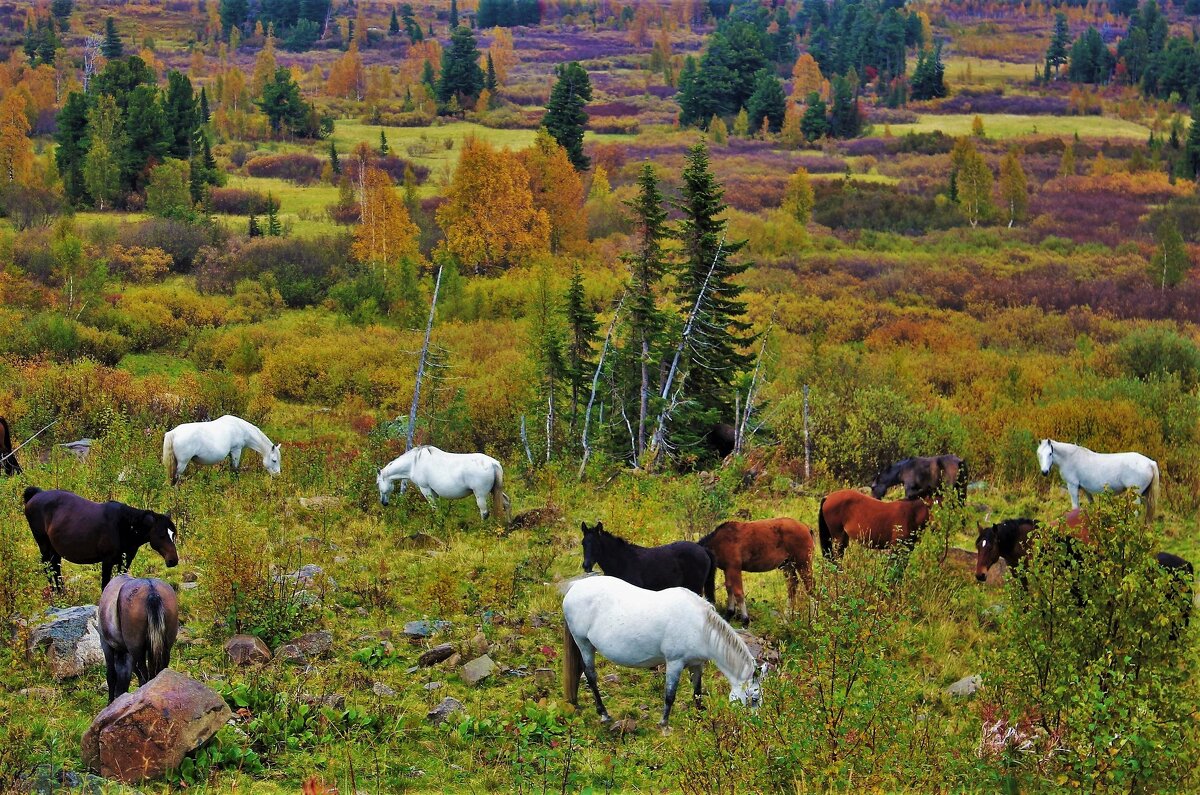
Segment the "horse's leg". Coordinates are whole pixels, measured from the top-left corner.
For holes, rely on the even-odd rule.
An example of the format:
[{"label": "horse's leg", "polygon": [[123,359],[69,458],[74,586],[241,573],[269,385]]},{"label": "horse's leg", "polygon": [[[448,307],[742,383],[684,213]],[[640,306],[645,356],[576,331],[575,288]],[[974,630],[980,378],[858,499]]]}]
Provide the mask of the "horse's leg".
[{"label": "horse's leg", "polygon": [[490,494],[490,490],[483,492],[475,492],[474,495],[481,515],[481,519],[485,521],[489,519],[490,515],[488,508],[488,498]]},{"label": "horse's leg", "polygon": [[244,448],[236,446],[231,448],[230,453],[231,464],[234,475],[238,475],[239,473],[241,455]]},{"label": "horse's leg", "polygon": [[1078,483],[1074,483],[1067,481],[1067,488],[1072,504],[1072,509],[1077,509],[1080,507],[1079,498],[1079,489],[1080,487]]},{"label": "horse's leg", "polygon": [[741,575],[740,568],[733,564],[725,569],[725,585],[727,592],[727,604],[724,613],[726,620],[732,617],[736,608],[737,599],[736,594],[741,588]]},{"label": "horse's leg", "polygon": [[684,667],[683,659],[668,661],[666,668],[666,681],[664,705],[662,718],[660,726],[664,733],[668,730],[668,720],[676,695],[679,683]]},{"label": "horse's leg", "polygon": [[113,677],[116,682],[110,682],[110,701],[128,692],[129,687],[133,674],[133,659],[131,654],[127,649],[126,651],[114,653],[113,664]]},{"label": "horse's leg", "polygon": [[693,666],[689,669],[694,692],[693,693],[694,706],[698,709],[703,709],[702,697],[701,680],[703,669],[703,664]]},{"label": "horse's leg", "polygon": [[102,562],[102,592],[111,579],[113,570],[120,558],[116,559],[109,559]]},{"label": "horse's leg", "polygon": [[108,690],[108,703],[112,703],[119,694],[115,656],[114,652],[105,641],[101,645],[106,667],[106,679]]},{"label": "horse's leg", "polygon": [[734,609],[740,617],[744,626],[749,626],[750,620],[746,606],[742,574],[742,569],[739,567],[732,570],[732,578],[727,571],[727,580],[731,580],[731,583],[727,582],[727,588],[731,585],[734,604]]},{"label": "horse's leg", "polygon": [[191,458],[181,460],[177,457],[177,464],[174,478],[172,480],[172,485],[178,485],[184,472],[192,460]]},{"label": "horse's leg", "polygon": [[432,491],[426,486],[420,486],[419,489],[421,493],[425,498],[430,506],[436,510],[437,505],[435,496]]},{"label": "horse's leg", "polygon": [[596,704],[598,714],[602,723],[606,723],[611,719],[602,702],[595,670],[595,650],[590,644],[578,644],[582,661],[585,678],[593,694]]},{"label": "horse's leg", "polygon": [[796,607],[796,598],[798,582],[796,564],[793,562],[784,566],[784,570],[787,581],[788,602],[790,615],[789,618],[794,618]]}]

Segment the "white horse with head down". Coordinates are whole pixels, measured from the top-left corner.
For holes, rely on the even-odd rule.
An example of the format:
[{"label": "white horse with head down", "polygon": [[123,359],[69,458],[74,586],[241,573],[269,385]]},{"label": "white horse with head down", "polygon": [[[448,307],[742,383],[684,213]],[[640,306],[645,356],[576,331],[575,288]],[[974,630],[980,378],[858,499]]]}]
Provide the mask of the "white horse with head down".
[{"label": "white horse with head down", "polygon": [[487,501],[490,494],[494,508],[500,511],[502,517],[506,517],[511,505],[508,497],[503,491],[503,468],[497,460],[481,453],[448,453],[430,445],[410,449],[378,471],[377,482],[381,503],[386,506],[397,481],[408,480],[416,486],[432,506],[437,498],[457,499],[474,494],[481,516],[485,520],[490,517]]},{"label": "white horse with head down", "polygon": [[1108,489],[1117,492],[1132,488],[1146,497],[1146,521],[1153,519],[1160,490],[1160,474],[1157,462],[1139,453],[1127,452],[1108,454],[1097,453],[1083,446],[1043,438],[1038,448],[1037,453],[1042,474],[1047,476],[1053,466],[1057,465],[1071,498],[1073,508],[1079,508],[1079,491],[1082,487],[1090,502],[1093,495]]},{"label": "white horse with head down", "polygon": [[190,463],[194,462],[199,465],[214,465],[230,458],[234,474],[238,472],[242,451],[248,447],[262,456],[263,465],[272,476],[281,472],[281,445],[275,444],[256,426],[236,416],[225,415],[215,420],[181,424],[164,435],[162,462],[167,470],[172,485],[176,485]]}]

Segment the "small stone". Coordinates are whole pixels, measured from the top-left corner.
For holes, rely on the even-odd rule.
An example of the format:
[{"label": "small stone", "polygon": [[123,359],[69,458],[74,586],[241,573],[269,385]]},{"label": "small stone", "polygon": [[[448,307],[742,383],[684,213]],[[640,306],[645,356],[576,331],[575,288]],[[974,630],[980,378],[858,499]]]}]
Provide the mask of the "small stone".
[{"label": "small stone", "polygon": [[18,691],[19,695],[26,697],[38,702],[49,702],[56,698],[58,692],[52,688],[42,687],[31,687],[29,688],[23,688]]},{"label": "small stone", "polygon": [[295,639],[292,643],[296,646],[306,655],[312,657],[327,657],[332,648],[333,636],[329,631],[322,630],[308,633]]},{"label": "small stone", "polygon": [[548,668],[537,668],[534,673],[534,679],[539,685],[548,686],[553,686],[556,679],[556,670]]},{"label": "small stone", "polygon": [[444,643],[429,649],[420,655],[418,661],[418,665],[422,667],[428,667],[444,661],[454,655],[455,651],[453,645],[448,643]]},{"label": "small stone", "polygon": [[431,692],[442,687],[443,683],[439,681],[434,681],[427,683],[423,686],[424,690]]},{"label": "small stone", "polygon": [[1008,565],[1005,560],[1000,559],[988,570],[985,582],[990,586],[997,586],[1002,585],[1006,578],[1008,570]]},{"label": "small stone", "polygon": [[441,701],[437,707],[427,713],[427,719],[435,725],[439,725],[448,719],[451,715],[464,711],[464,707],[462,703],[453,697],[446,697]]},{"label": "small stone", "polygon": [[405,669],[405,673],[409,675],[413,674],[419,670],[419,666],[411,666]]},{"label": "small stone", "polygon": [[271,652],[264,642],[258,638],[250,635],[239,634],[234,636],[225,644],[224,649],[233,665],[242,666],[269,662],[272,658]]},{"label": "small stone", "polygon": [[315,496],[311,497],[299,497],[298,501],[301,507],[306,509],[323,510],[337,507],[340,503],[339,497],[334,496]]},{"label": "small stone", "polygon": [[372,690],[373,694],[379,697],[392,697],[396,695],[396,691],[389,686],[381,682],[374,682],[372,685]]},{"label": "small stone", "polygon": [[472,660],[461,667],[459,672],[462,679],[469,685],[475,685],[492,674],[496,669],[496,663],[486,654]]},{"label": "small stone", "polygon": [[191,591],[196,589],[200,586],[198,582],[183,582],[180,586],[181,590],[186,591]]},{"label": "small stone", "polygon": [[781,658],[778,651],[770,648],[766,640],[743,629],[738,631],[738,633],[755,659],[756,663],[761,665],[764,661],[772,666],[778,666]]},{"label": "small stone", "polygon": [[304,702],[314,707],[326,707],[335,711],[340,711],[344,709],[346,700],[344,695],[337,693],[331,693],[318,696],[307,694],[302,697]]},{"label": "small stone", "polygon": [[198,581],[198,576],[197,572],[193,571],[185,571],[182,576],[182,583],[193,583]]},{"label": "small stone", "polygon": [[305,664],[307,661],[307,657],[298,645],[290,643],[282,645],[275,650],[275,657],[289,663],[296,664]]},{"label": "small stone", "polygon": [[400,539],[397,546],[402,549],[425,549],[442,546],[442,542],[430,535],[423,533],[417,533],[410,536]]},{"label": "small stone", "polygon": [[604,676],[603,680],[605,683],[614,684],[620,682],[620,678],[618,674],[613,673]]},{"label": "small stone", "polygon": [[637,727],[637,723],[635,719],[631,718],[617,720],[612,722],[609,727],[610,733],[621,735],[629,734],[635,731]]},{"label": "small stone", "polygon": [[284,579],[293,580],[301,589],[313,587],[315,585],[324,585],[331,589],[336,588],[336,582],[324,572],[322,568],[314,564],[307,564],[291,574],[284,575]]},{"label": "small stone", "polygon": [[451,626],[450,622],[442,620],[435,620],[433,621],[421,619],[423,620],[411,621],[406,623],[403,630],[404,634],[411,638],[423,638],[428,637],[436,632],[447,631]]},{"label": "small stone", "polygon": [[972,675],[963,678],[947,687],[945,692],[951,696],[960,697],[972,695],[982,687],[982,678],[978,675]]},{"label": "small stone", "polygon": [[487,654],[491,646],[483,633],[479,632],[474,636],[470,642],[470,646],[476,655],[483,655]]},{"label": "small stone", "polygon": [[445,664],[445,668],[455,668],[461,663],[462,655],[456,652],[446,659]]}]

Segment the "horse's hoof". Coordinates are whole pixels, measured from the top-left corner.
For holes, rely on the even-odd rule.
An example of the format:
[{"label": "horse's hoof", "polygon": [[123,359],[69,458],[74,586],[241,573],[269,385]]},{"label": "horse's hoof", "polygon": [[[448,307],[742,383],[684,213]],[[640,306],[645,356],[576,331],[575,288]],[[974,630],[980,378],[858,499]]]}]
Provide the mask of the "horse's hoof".
[{"label": "horse's hoof", "polygon": [[749,627],[751,622],[750,617],[746,616],[742,618],[743,629]]},{"label": "horse's hoof", "polygon": [[664,724],[660,724],[659,726],[662,736],[668,736],[671,734],[671,730],[668,725]]},{"label": "horse's hoof", "polygon": [[605,713],[599,716],[599,719],[602,724],[607,724],[611,722],[611,718],[609,714]]}]

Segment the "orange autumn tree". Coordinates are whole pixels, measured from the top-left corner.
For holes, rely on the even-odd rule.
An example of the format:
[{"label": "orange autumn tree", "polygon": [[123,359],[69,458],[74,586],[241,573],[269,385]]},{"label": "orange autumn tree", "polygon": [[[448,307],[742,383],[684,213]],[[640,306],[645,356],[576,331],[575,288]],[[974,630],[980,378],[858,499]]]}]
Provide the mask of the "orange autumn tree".
[{"label": "orange autumn tree", "polygon": [[497,150],[481,139],[468,137],[463,144],[460,160],[448,190],[445,203],[436,211],[436,218],[445,235],[445,247],[463,263],[479,271],[497,267],[506,267],[526,258],[548,251],[550,240],[550,221],[546,210],[536,207],[530,187],[530,176],[519,156],[507,150]]},{"label": "orange autumn tree", "polygon": [[360,55],[357,40],[350,45],[346,53],[332,65],[326,86],[327,94],[332,97],[349,98],[361,100],[364,94],[365,80],[363,63]]},{"label": "orange autumn tree", "polygon": [[824,80],[818,64],[812,55],[806,52],[799,56],[793,67],[792,74],[794,80],[791,97],[793,103],[804,104],[812,92],[822,93]]},{"label": "orange autumn tree", "polygon": [[365,158],[360,161],[359,197],[361,221],[355,230],[351,252],[360,262],[386,266],[395,264],[405,259],[419,261],[421,257],[418,245],[419,229],[411,219],[402,197],[394,188],[392,178],[381,169],[365,165]]},{"label": "orange autumn tree", "polygon": [[546,211],[550,226],[550,249],[552,253],[574,249],[586,240],[587,221],[582,180],[570,161],[565,149],[543,127],[538,130],[533,146],[520,153],[521,160],[529,174],[531,191],[535,207]]},{"label": "orange autumn tree", "polygon": [[7,184],[27,184],[32,177],[33,157],[32,143],[28,136],[30,126],[26,111],[26,100],[23,92],[11,89],[0,102],[0,180]]}]

